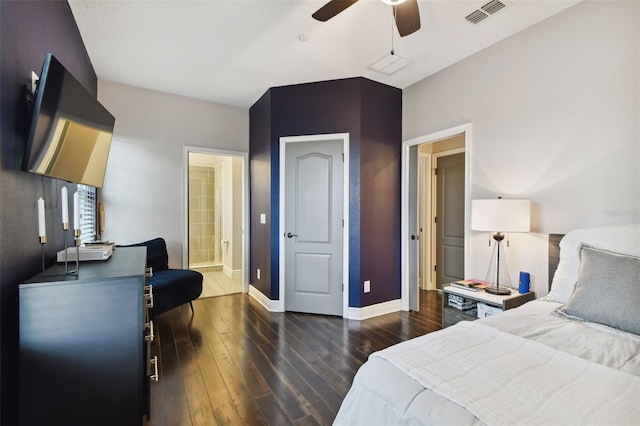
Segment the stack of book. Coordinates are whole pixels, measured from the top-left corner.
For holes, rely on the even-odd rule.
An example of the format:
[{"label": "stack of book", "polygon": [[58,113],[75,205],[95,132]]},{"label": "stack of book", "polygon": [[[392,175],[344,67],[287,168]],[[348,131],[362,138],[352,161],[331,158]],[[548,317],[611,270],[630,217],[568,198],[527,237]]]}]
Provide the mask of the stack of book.
[{"label": "stack of book", "polygon": [[472,291],[478,291],[482,290],[488,286],[485,283],[478,280],[471,279],[467,280],[462,280],[449,284],[452,286]]},{"label": "stack of book", "polygon": [[464,297],[452,294],[448,294],[448,306],[461,310],[467,310],[475,308],[477,304],[475,301],[464,298]]}]

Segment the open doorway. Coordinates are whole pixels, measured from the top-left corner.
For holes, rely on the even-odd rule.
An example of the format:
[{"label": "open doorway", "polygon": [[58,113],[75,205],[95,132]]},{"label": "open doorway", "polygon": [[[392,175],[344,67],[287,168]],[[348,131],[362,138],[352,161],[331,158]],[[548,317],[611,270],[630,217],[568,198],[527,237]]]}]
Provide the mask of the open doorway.
[{"label": "open doorway", "polygon": [[429,143],[419,144],[418,149],[419,160],[418,169],[418,228],[420,237],[418,241],[418,280],[420,290],[441,290],[443,284],[464,278],[464,205],[465,183],[465,134],[461,134]]},{"label": "open doorway", "polygon": [[232,153],[193,147],[185,147],[184,157],[185,181],[185,224],[183,258],[187,268],[201,272],[204,278],[201,298],[219,296],[247,291],[245,268],[246,257],[246,194],[245,187],[246,155],[241,153]]},{"label": "open doorway", "polygon": [[[463,278],[468,267],[468,233],[469,225],[468,212],[470,208],[468,194],[470,186],[469,162],[471,135],[471,124],[466,124],[403,142],[402,203],[401,229],[402,233],[402,310],[418,310],[420,305],[420,291],[438,290],[437,265],[446,270],[456,269],[454,276],[461,275]],[[441,195],[451,193],[446,184],[438,189],[438,183],[450,183],[456,180],[462,184],[455,197],[440,199],[440,206],[447,205],[451,212],[441,211],[438,219],[438,191]],[[457,216],[454,245],[450,245],[451,241],[437,238],[437,234],[450,236],[448,219]],[[458,157],[454,170],[435,171],[454,157]],[[446,248],[444,258],[436,260],[439,245]],[[446,232],[436,226],[438,221],[447,225]]]}]

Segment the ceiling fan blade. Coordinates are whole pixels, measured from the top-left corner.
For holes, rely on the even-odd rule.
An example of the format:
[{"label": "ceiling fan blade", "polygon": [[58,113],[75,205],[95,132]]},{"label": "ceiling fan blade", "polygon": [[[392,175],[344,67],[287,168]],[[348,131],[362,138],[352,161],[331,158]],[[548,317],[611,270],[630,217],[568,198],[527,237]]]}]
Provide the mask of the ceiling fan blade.
[{"label": "ceiling fan blade", "polygon": [[311,15],[315,19],[324,22],[332,18],[346,9],[358,1],[359,0],[331,0]]},{"label": "ceiling fan blade", "polygon": [[394,7],[394,14],[397,28],[401,37],[409,35],[420,29],[421,25],[417,0],[405,0],[407,1],[392,7]]}]

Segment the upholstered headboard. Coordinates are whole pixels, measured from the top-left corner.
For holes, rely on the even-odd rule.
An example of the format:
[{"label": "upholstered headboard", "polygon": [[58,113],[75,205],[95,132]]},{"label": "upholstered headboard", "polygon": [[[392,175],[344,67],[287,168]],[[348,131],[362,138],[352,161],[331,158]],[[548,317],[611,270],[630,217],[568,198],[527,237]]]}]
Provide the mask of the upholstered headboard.
[{"label": "upholstered headboard", "polygon": [[560,255],[560,251],[559,244],[564,234],[549,234],[548,243],[548,277],[549,275],[548,289],[550,290],[554,274],[558,266]]}]

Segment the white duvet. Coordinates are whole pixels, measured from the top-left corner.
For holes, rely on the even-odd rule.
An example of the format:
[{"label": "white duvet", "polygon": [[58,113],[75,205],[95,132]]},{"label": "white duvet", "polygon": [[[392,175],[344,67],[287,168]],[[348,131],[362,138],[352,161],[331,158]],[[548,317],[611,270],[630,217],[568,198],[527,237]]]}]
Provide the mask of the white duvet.
[{"label": "white duvet", "polygon": [[602,327],[557,317],[550,313],[559,305],[551,302],[535,301],[500,315],[473,322],[463,322],[436,333],[429,334],[372,354],[369,361],[360,369],[335,421],[336,424],[559,424],[640,425],[640,337]]}]

